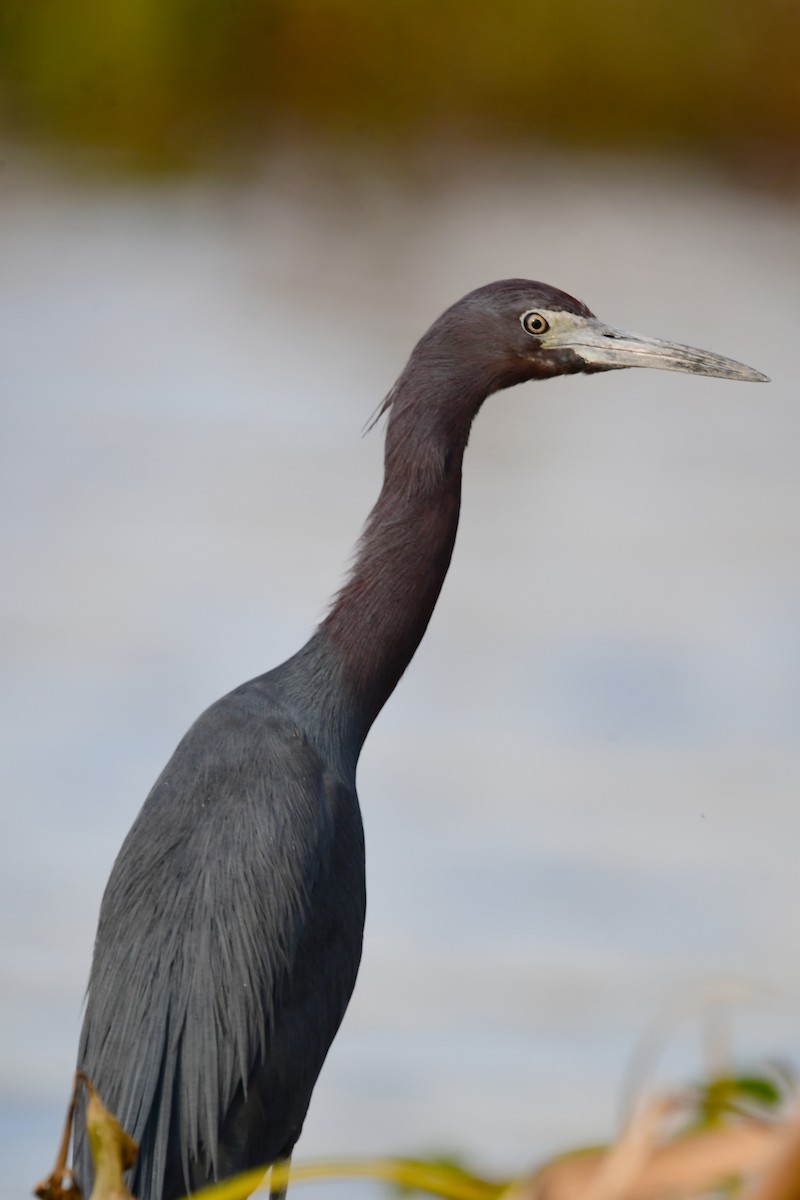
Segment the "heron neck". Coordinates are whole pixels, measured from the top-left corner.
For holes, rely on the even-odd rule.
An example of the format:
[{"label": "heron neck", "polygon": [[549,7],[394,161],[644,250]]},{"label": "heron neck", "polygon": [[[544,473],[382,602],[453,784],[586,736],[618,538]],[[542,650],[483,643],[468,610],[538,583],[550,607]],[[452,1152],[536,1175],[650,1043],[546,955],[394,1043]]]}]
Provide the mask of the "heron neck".
[{"label": "heron neck", "polygon": [[429,623],[450,564],[459,518],[462,464],[468,431],[436,428],[432,420],[398,405],[392,412],[387,432],[384,480],[381,493],[366,523],[351,576],[339,593],[322,627],[341,665],[342,675],[361,741],[393,691],[414,654]]}]

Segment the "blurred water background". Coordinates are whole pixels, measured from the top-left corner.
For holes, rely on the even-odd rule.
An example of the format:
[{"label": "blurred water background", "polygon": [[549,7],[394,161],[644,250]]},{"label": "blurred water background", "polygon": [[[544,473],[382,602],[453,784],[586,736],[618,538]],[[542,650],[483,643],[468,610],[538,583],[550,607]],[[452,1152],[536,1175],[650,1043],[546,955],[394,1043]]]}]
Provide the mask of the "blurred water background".
[{"label": "blurred water background", "polygon": [[[712,983],[757,996],[714,1027],[743,1060],[800,1055],[800,561],[800,417],[795,379],[800,292],[797,78],[784,67],[799,24],[796,3],[708,6],[693,23],[684,5],[652,6],[648,23],[622,2],[599,28],[588,5],[559,6],[562,17],[503,4],[505,25],[467,6],[386,6],[383,19],[359,3],[101,6],[82,0],[66,27],[60,5],[8,5],[0,15],[0,93],[5,141],[0,168],[0,379],[2,383],[2,947],[0,1098],[4,1198],[22,1195],[51,1165],[70,1081],[99,900],[114,856],[151,783],[190,721],[216,696],[295,651],[324,611],[381,480],[381,431],[360,432],[429,321],[467,289],[510,274],[543,279],[579,296],[609,323],[731,354],[773,376],[768,388],[640,371],[527,385],[491,399],[477,421],[466,461],[463,518],[453,566],[424,645],[368,741],[358,774],[368,848],[369,909],[363,966],[352,1004],[318,1086],[298,1155],[453,1152],[502,1175],[557,1149],[614,1133],[626,1063],[646,1021]],[[685,1023],[662,1067],[664,1080],[693,1078],[711,1053],[695,1022]]]}]

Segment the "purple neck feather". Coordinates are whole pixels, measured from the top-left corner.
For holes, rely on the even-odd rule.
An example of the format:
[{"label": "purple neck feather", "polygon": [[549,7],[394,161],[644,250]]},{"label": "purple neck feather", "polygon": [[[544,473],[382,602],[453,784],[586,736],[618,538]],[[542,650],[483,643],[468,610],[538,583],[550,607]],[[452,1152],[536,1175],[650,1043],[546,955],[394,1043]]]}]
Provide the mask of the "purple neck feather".
[{"label": "purple neck feather", "polygon": [[386,436],[384,480],[381,493],[367,521],[350,578],[342,588],[322,626],[342,666],[343,679],[358,715],[359,732],[364,737],[413,657],[430,620],[450,564],[459,518],[462,463],[471,423],[487,392],[472,385],[442,389],[418,388],[413,359],[388,400],[389,420]]}]

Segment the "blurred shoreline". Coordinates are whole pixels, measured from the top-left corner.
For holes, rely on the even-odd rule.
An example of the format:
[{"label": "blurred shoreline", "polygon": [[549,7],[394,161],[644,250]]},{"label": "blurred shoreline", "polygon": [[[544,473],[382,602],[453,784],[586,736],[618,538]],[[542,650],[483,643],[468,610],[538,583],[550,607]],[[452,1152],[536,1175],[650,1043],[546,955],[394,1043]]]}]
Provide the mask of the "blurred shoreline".
[{"label": "blurred shoreline", "polygon": [[800,92],[797,69],[800,9],[795,0],[739,0],[735,3],[699,5],[691,0],[618,0],[606,6],[583,0],[550,9],[511,0],[492,6],[388,0],[377,8],[356,0],[239,0],[234,4],[161,4],[146,0],[111,6],[102,0],[73,0],[69,7],[10,0],[0,10],[0,125],[7,135],[24,137],[37,147],[94,148],[116,169],[145,174],[195,169],[236,173],[286,140],[298,146],[317,139],[346,157],[353,146],[371,158],[402,158],[420,142],[466,142],[475,155],[505,143],[515,153],[622,151],[694,157],[723,167],[752,185],[795,194],[800,180]]}]

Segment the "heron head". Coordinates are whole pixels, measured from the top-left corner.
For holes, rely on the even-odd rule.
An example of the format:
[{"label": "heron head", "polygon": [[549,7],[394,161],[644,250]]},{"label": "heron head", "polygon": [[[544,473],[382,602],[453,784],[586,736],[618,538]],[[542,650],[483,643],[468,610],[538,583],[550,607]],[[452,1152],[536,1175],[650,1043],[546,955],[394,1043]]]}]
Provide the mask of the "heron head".
[{"label": "heron head", "polygon": [[502,356],[508,377],[500,386],[528,379],[583,372],[588,373],[633,367],[647,367],[745,381],[768,381],[767,376],[737,361],[712,352],[641,335],[604,324],[580,301],[558,289],[541,283],[523,280],[506,280],[477,290],[464,299],[465,308],[477,317],[481,312],[493,331],[483,344],[494,342],[498,368]]}]

